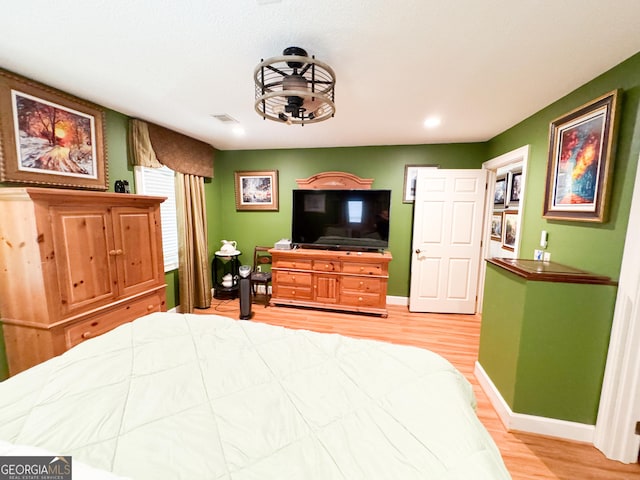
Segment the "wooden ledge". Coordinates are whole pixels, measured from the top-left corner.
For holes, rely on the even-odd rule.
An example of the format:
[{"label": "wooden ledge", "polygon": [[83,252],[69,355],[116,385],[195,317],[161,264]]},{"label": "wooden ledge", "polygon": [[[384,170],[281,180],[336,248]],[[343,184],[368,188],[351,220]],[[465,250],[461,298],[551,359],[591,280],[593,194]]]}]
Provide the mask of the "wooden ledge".
[{"label": "wooden ledge", "polygon": [[617,285],[617,282],[612,281],[610,277],[592,273],[557,263],[525,259],[498,258],[494,257],[486,260],[489,263],[504,269],[529,281],[539,281],[569,283],[608,285]]}]

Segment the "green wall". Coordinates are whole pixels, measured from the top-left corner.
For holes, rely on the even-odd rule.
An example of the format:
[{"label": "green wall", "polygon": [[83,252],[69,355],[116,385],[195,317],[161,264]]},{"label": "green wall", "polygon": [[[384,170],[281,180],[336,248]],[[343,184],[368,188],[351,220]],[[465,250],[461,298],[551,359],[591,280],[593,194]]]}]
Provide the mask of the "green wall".
[{"label": "green wall", "polygon": [[[538,245],[541,229],[548,232],[548,249],[553,261],[618,279],[620,270],[634,181],[640,150],[640,53],[491,140],[488,145],[490,157],[495,157],[526,144],[530,144],[525,205],[523,215],[521,256],[531,258]],[[509,275],[501,277],[487,268],[479,361],[502,395],[515,412],[557,418],[591,424],[595,424],[615,302],[615,288],[594,286],[590,289],[580,287],[582,295],[558,295],[568,288],[542,282],[523,291],[523,283]],[[609,220],[602,224],[547,220],[542,217],[547,164],[549,125],[553,120],[614,89],[621,89],[620,120],[612,181],[612,193],[609,203]],[[576,362],[589,366],[589,373],[570,377],[577,371]],[[530,301],[531,290],[536,290],[537,301]]]},{"label": "green wall", "polygon": [[[533,258],[533,250],[537,249],[541,231],[545,229],[549,233],[547,251],[551,252],[551,260],[618,279],[619,274],[633,186],[640,148],[640,52],[621,64],[491,140],[488,145],[491,159],[529,143],[530,149],[525,196],[525,208],[523,212],[521,257]],[[601,224],[547,220],[542,217],[548,153],[549,123],[555,119],[614,89],[621,89],[620,120],[612,181],[612,193],[609,203],[609,221]]]},{"label": "green wall", "polygon": [[604,371],[616,291],[616,286],[528,281],[491,264],[487,268],[479,357],[479,362],[511,409],[515,412],[588,424],[595,424]]},{"label": "green wall", "polygon": [[[209,238],[211,252],[219,249],[221,239],[237,241],[243,263],[251,264],[254,245],[272,246],[278,239],[291,237],[292,190],[297,188],[296,179],[302,179],[321,172],[330,171],[340,171],[374,179],[373,189],[392,189],[392,203],[390,211],[390,230],[389,249],[393,256],[389,269],[388,295],[408,296],[413,204],[402,203],[405,164],[437,164],[443,168],[479,168],[487,158],[486,144],[447,144],[438,145],[354,147],[307,149],[232,151],[220,151],[216,157],[214,186],[208,190],[209,205],[217,205],[221,221],[219,227],[210,227]],[[234,170],[279,170],[279,212],[237,212],[235,208]],[[295,135],[295,127],[284,127],[287,135]]]}]

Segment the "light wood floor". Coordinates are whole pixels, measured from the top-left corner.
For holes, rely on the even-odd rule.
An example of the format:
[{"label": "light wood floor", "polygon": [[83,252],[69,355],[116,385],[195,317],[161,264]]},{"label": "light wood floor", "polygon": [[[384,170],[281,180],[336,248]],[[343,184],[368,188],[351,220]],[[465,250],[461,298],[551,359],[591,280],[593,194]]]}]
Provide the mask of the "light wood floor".
[{"label": "light wood floor", "polygon": [[[337,333],[349,336],[374,339],[426,348],[442,355],[464,374],[473,385],[478,402],[478,416],[494,439],[502,454],[504,461],[514,480],[545,479],[578,480],[609,480],[640,479],[640,464],[627,465],[608,460],[593,446],[528,434],[507,432],[472,373],[477,359],[481,319],[479,315],[416,314],[408,312],[407,307],[390,305],[388,318],[284,307],[266,307],[255,304],[253,308],[253,321],[322,332]],[[215,313],[235,318],[239,316],[238,300],[222,301],[214,300],[210,309],[196,311],[196,313]]]}]

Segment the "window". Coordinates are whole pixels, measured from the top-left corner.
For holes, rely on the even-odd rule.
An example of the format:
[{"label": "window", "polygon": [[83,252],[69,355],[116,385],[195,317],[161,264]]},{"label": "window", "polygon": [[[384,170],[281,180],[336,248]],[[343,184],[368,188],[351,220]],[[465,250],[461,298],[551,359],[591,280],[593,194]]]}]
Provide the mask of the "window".
[{"label": "window", "polygon": [[178,268],[178,241],[175,184],[175,176],[173,171],[167,167],[157,168],[152,168],[136,166],[134,171],[136,186],[136,192],[139,194],[155,196],[162,196],[168,198],[160,204],[163,248],[164,264],[164,271],[167,272]]}]

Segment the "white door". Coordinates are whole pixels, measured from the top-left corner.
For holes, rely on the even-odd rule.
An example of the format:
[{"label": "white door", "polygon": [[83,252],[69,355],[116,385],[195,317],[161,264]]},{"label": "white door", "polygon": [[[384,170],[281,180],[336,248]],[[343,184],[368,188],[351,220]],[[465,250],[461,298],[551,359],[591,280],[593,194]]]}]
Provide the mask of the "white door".
[{"label": "white door", "polygon": [[481,260],[481,247],[486,189],[486,170],[450,170],[430,169],[418,171],[414,212],[409,310],[415,312],[456,313],[475,314],[479,267]]}]

